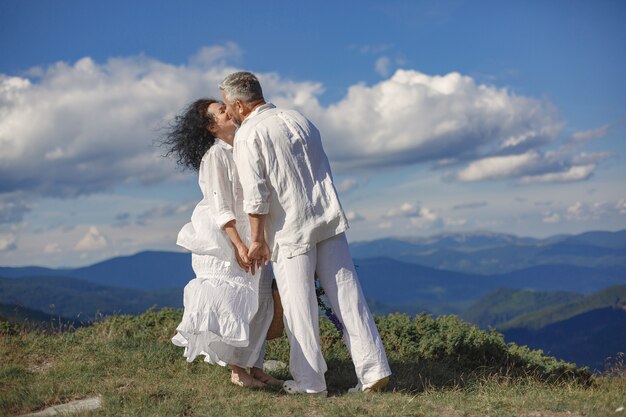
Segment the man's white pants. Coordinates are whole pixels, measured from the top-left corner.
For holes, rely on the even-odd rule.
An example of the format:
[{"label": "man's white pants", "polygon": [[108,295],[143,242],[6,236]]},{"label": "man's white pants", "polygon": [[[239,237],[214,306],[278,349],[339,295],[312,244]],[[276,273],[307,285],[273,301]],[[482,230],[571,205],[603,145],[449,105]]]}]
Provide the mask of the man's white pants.
[{"label": "man's white pants", "polygon": [[310,393],[323,391],[327,388],[324,376],[327,367],[321,351],[319,331],[319,313],[315,291],[314,276],[315,272],[330,301],[332,309],[344,327],[344,340],[351,355],[359,382],[365,384],[374,382],[391,374],[381,339],[363,295],[349,250],[345,234],[342,233],[319,243],[310,252],[290,258],[278,256],[274,264],[274,273],[283,304],[285,325],[290,345],[290,372],[300,389]]}]

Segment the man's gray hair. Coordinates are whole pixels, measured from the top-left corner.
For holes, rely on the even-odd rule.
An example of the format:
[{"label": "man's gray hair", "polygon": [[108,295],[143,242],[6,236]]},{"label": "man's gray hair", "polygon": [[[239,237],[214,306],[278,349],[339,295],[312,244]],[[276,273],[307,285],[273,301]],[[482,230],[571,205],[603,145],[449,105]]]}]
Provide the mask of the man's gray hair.
[{"label": "man's gray hair", "polygon": [[232,101],[238,99],[245,103],[248,103],[260,100],[264,100],[262,89],[260,84],[256,76],[249,72],[237,72],[227,76],[219,85],[219,88],[224,92],[227,99]]}]

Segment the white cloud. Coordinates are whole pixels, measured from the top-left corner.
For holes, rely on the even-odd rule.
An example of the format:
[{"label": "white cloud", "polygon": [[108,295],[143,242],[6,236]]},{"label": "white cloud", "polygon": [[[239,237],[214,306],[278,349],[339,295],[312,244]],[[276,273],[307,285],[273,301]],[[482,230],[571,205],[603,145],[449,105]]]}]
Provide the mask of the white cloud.
[{"label": "white cloud", "polygon": [[485,201],[480,201],[482,202],[475,202],[460,204],[456,205],[452,207],[452,210],[458,210],[473,209],[485,207],[489,204]]},{"label": "white cloud", "polygon": [[426,229],[435,227],[439,227],[443,225],[443,220],[436,213],[431,210],[427,208],[421,207],[419,211],[416,216],[410,217],[410,221],[412,225],[420,229]]},{"label": "white cloud", "polygon": [[401,217],[409,217],[418,215],[421,209],[415,205],[411,203],[405,202],[400,205],[400,207],[392,208],[388,210],[384,217],[388,218]]},{"label": "white cloud", "polygon": [[601,202],[593,203],[589,203],[577,202],[567,207],[565,214],[566,218],[570,220],[582,221],[586,221],[598,219],[605,215],[609,212],[609,208],[607,204]]},{"label": "white cloud", "polygon": [[454,227],[463,226],[467,224],[467,219],[459,218],[444,218],[443,221],[445,226],[452,227]]},{"label": "white cloud", "polygon": [[375,63],[375,69],[376,73],[384,77],[388,76],[389,74],[392,63],[390,58],[386,56],[381,56],[383,57],[378,58]]},{"label": "white cloud", "polygon": [[383,166],[452,159],[463,160],[486,157],[495,152],[519,153],[551,141],[556,137],[562,126],[554,107],[545,101],[513,95],[508,90],[478,84],[470,77],[455,73],[439,76],[430,76],[413,70],[398,70],[391,78],[370,86],[360,84],[350,87],[346,98],[325,108],[313,105],[303,108],[319,125],[326,139],[325,144],[336,165],[343,169],[372,169]]},{"label": "white cloud", "polygon": [[575,132],[571,137],[571,142],[585,143],[592,140],[602,138],[607,135],[609,126],[605,125],[598,128],[583,131]]},{"label": "white cloud", "polygon": [[540,159],[539,153],[532,151],[520,155],[498,156],[486,158],[473,162],[469,166],[458,173],[457,178],[462,181],[478,181],[490,179],[504,178],[514,176],[536,166]]},{"label": "white cloud", "polygon": [[341,193],[346,194],[352,191],[358,187],[358,181],[352,178],[348,178],[337,184],[337,191]]},{"label": "white cloud", "polygon": [[[420,207],[411,203],[406,202],[397,207],[389,209],[382,217],[385,219],[399,219],[408,226],[412,226],[421,229],[439,228],[445,225],[454,226],[462,225],[466,223],[466,219],[461,219],[443,218],[434,210],[424,207]],[[387,224],[390,222],[384,222]]]},{"label": "white cloud", "polygon": [[597,165],[610,158],[618,156],[612,152],[601,152],[589,153],[583,152],[579,154],[574,156],[573,156],[571,160],[572,164],[581,166],[582,165]]},{"label": "white cloud", "polygon": [[597,166],[592,164],[593,165],[575,166],[570,167],[567,171],[561,172],[553,172],[541,175],[525,176],[518,181],[523,184],[554,182],[567,182],[584,180],[589,178]]},{"label": "white cloud", "polygon": [[[238,69],[229,65],[243,55],[237,44],[228,43],[202,49],[184,65],[173,65],[143,56],[112,58],[100,64],[87,57],[71,64],[60,62],[30,71],[29,76],[17,77],[0,74],[0,158],[1,194],[19,191],[29,192],[36,198],[42,196],[70,197],[107,190],[119,185],[160,183],[176,178],[172,161],[160,157],[163,151],[153,146],[161,127],[187,104],[200,96],[219,96],[217,85],[227,74]],[[525,176],[568,171],[572,162],[560,163],[558,153],[550,159],[536,148],[555,140],[563,125],[555,108],[548,101],[515,95],[507,89],[477,83],[473,78],[456,73],[430,76],[413,70],[397,70],[391,77],[373,85],[357,84],[351,86],[343,99],[325,107],[317,101],[325,88],[320,82],[287,80],[276,73],[259,73],[266,97],[277,104],[301,110],[319,126],[333,167],[338,171],[364,171],[423,162],[449,161],[453,164],[468,164],[455,178],[471,181],[520,175],[509,163],[519,164],[520,172],[536,158],[542,162],[540,172],[523,172]],[[572,135],[579,142],[603,135],[605,127]],[[599,161],[607,156],[600,154],[579,155],[582,159]],[[380,70],[390,70],[385,61],[380,61]]]},{"label": "white cloud", "polygon": [[22,221],[25,214],[31,210],[31,205],[24,200],[20,195],[20,193],[9,193],[4,196],[0,195],[0,224],[7,223],[18,223]]},{"label": "white cloud", "polygon": [[390,229],[393,225],[393,223],[391,222],[385,221],[387,222],[382,222],[377,225],[377,228],[380,229]]},{"label": "white cloud", "polygon": [[[163,204],[152,208],[146,211],[141,213],[137,216],[137,220],[141,222],[167,217],[183,213],[191,213],[197,202],[188,202],[184,204]],[[125,220],[129,216],[124,216]]]},{"label": "white cloud", "polygon": [[551,224],[558,223],[561,221],[561,217],[559,213],[548,211],[547,211],[543,213],[542,221],[545,223],[549,223]]},{"label": "white cloud", "polygon": [[575,155],[571,154],[572,148],[566,150],[567,146],[563,146],[559,151],[542,153],[536,150],[530,150],[522,154],[517,154],[487,157],[472,162],[451,177],[461,181],[479,181],[514,178],[519,184],[550,183],[584,181],[591,177],[600,163],[616,155],[610,152],[582,153]]},{"label": "white cloud", "polygon": [[4,234],[0,235],[0,252],[5,252],[12,251],[17,249],[16,238],[15,234],[10,233],[12,234]]},{"label": "white cloud", "polygon": [[370,44],[358,46],[352,46],[358,49],[361,54],[378,54],[389,50],[393,48],[393,44],[380,43],[376,44]]},{"label": "white cloud", "polygon": [[241,59],[243,52],[237,44],[233,42],[227,42],[226,44],[209,47],[204,47],[190,59],[190,64],[193,66],[205,67],[216,66],[226,66],[231,62]]},{"label": "white cloud", "polygon": [[48,243],[50,244],[46,244],[44,248],[44,253],[47,254],[60,253],[61,251],[60,245],[57,243]]},{"label": "white cloud", "polygon": [[174,176],[173,163],[160,157],[162,150],[152,145],[161,133],[157,130],[187,103],[200,96],[218,94],[217,84],[231,70],[223,65],[210,66],[211,59],[223,60],[234,49],[231,45],[220,50],[205,48],[187,65],[177,66],[144,57],[112,58],[100,65],[89,58],[84,58],[71,65],[59,62],[41,70],[41,75],[30,79],[0,75],[0,146],[3,150],[0,156],[0,175],[4,179],[0,191],[5,193],[17,190],[33,190],[37,195],[65,197],[101,191],[123,183],[150,183],[166,181]]},{"label": "white cloud", "polygon": [[349,221],[354,223],[355,222],[364,221],[365,219],[366,218],[359,213],[355,211],[347,211],[346,213],[346,217],[348,220]]},{"label": "white cloud", "polygon": [[76,250],[87,251],[102,249],[108,247],[108,239],[99,231],[97,227],[91,226],[87,232],[80,240],[75,247]]},{"label": "white cloud", "polygon": [[[551,209],[541,212],[541,218],[543,223],[552,224],[570,222],[585,222],[596,221],[610,218],[615,219],[620,215],[626,214],[626,200],[622,200],[609,202],[605,201],[595,202],[586,202],[578,201],[571,203],[561,208],[555,208],[556,204],[541,204],[541,206],[551,205]],[[538,203],[534,205],[540,206]]]}]

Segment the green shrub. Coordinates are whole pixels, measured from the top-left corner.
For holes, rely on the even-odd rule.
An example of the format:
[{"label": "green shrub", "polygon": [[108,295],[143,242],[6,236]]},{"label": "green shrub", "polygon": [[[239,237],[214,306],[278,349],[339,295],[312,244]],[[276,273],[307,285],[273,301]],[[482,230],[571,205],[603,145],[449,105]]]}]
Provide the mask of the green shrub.
[{"label": "green shrub", "polygon": [[[424,313],[412,318],[407,315],[397,313],[375,318],[394,376],[393,387],[403,389],[422,389],[428,386],[454,386],[491,378],[530,378],[545,382],[576,382],[586,384],[591,381],[591,373],[586,369],[577,368],[575,364],[565,362],[546,355],[541,351],[506,343],[502,335],[494,330],[488,332],[462,321],[455,315],[433,317]],[[349,354],[338,332],[328,320],[322,318],[320,328],[322,349],[331,371],[326,375],[330,385],[332,378],[331,372],[346,372],[350,374],[338,379],[342,381],[356,381]],[[266,358],[288,361],[289,349],[287,340],[285,336],[268,344]]]}]

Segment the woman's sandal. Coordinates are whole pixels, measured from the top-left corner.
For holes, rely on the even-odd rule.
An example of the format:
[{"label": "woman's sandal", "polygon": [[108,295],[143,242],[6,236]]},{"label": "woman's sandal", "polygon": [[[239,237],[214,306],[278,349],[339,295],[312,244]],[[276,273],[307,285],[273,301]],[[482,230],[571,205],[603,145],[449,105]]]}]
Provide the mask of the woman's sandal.
[{"label": "woman's sandal", "polygon": [[265,383],[250,376],[250,381],[246,381],[241,379],[238,374],[231,373],[231,378],[230,380],[232,384],[242,387],[249,388],[256,388],[263,389],[269,387]]}]

